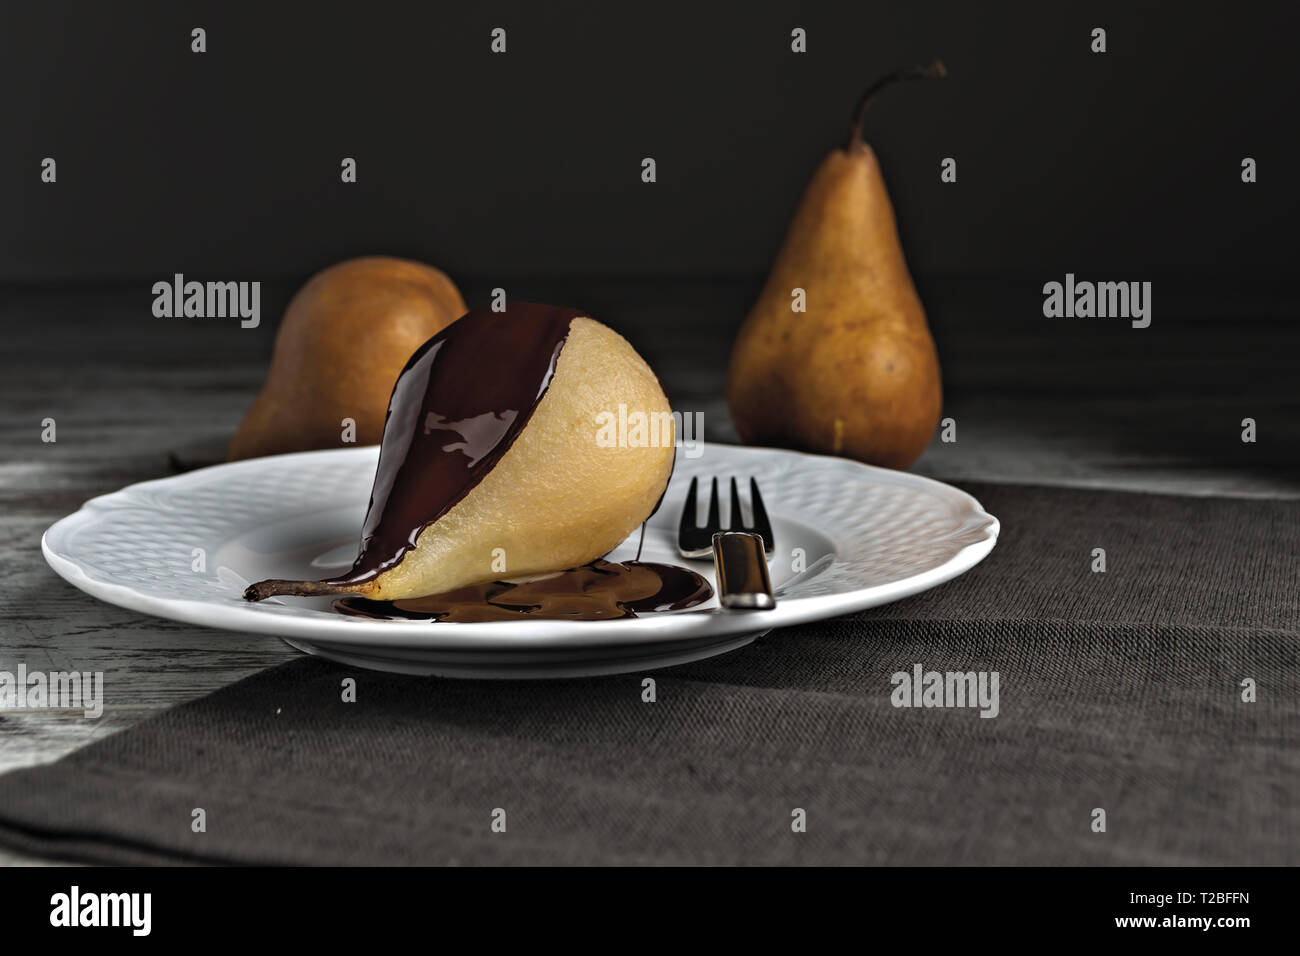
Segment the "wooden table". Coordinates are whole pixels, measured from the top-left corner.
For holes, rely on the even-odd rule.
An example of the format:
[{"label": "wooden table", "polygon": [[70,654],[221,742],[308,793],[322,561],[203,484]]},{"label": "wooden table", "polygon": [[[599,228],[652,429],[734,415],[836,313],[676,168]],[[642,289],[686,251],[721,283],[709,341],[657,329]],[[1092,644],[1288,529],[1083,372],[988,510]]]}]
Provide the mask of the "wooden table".
[{"label": "wooden table", "polygon": [[[176,704],[205,694],[299,653],[271,638],[211,630],[146,617],[96,601],[57,578],[40,555],[43,529],[93,496],[218,459],[265,374],[276,321],[296,283],[265,284],[262,327],[244,331],[234,319],[154,319],[149,279],[128,285],[0,290],[0,326],[5,344],[0,409],[5,452],[0,471],[0,669],[103,671],[104,716],[90,721],[79,712],[12,710],[0,713],[0,771],[46,762]],[[1148,492],[1300,498],[1300,407],[1295,380],[1300,333],[1290,303],[1262,291],[1179,298],[1176,286],[1160,287],[1152,328],[1136,331],[1120,320],[1045,320],[1038,284],[953,281],[921,285],[945,367],[946,414],[957,421],[957,442],[934,441],[915,470],[947,480],[986,480],[1122,488]],[[513,297],[579,305],[622,331],[659,372],[676,409],[704,412],[706,441],[735,441],[721,394],[728,344],[760,280],[575,280],[464,282],[467,301],[485,304],[491,287],[503,283]],[[1256,418],[1259,441],[1242,444],[1240,421]],[[41,442],[42,420],[56,420],[57,442]],[[0,850],[0,862],[37,862]]]}]

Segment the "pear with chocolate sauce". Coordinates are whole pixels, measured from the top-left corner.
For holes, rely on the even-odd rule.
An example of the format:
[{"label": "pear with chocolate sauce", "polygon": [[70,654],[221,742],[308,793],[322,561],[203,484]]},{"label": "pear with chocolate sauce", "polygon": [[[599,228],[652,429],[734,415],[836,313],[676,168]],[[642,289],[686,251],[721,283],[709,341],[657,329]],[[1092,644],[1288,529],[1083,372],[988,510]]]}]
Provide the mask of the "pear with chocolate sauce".
[{"label": "pear with chocolate sauce", "polygon": [[[488,581],[525,578],[578,567],[606,555],[655,510],[671,475],[674,457],[671,408],[653,371],[618,333],[578,311],[517,302],[501,312],[473,310],[418,348],[398,377],[389,405],[376,476],[356,561],[349,573],[321,581],[266,580],[247,587],[244,597],[254,602],[276,595],[355,595],[377,601],[429,596]],[[654,425],[614,436],[608,424],[624,416]]]}]

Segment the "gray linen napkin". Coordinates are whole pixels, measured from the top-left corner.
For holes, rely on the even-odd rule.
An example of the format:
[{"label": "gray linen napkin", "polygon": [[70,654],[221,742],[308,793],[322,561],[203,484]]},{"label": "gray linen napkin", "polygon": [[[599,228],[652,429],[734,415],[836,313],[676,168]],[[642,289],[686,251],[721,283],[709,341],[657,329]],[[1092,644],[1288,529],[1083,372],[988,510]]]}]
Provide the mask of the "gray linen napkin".
[{"label": "gray linen napkin", "polygon": [[[343,864],[657,863],[1122,864],[1300,864],[1300,589],[1300,504],[973,484],[967,486],[1003,523],[1002,539],[988,560],[953,583],[872,612],[775,632],[727,656],[643,675],[542,682],[473,682],[379,674],[309,658],[276,667],[43,766],[0,777],[0,840],[28,852],[103,861]],[[918,665],[925,671],[998,672],[998,716],[981,719],[978,708],[897,707],[894,676]],[[341,682],[357,680],[357,701],[342,702]],[[656,702],[643,702],[643,677],[656,680]],[[206,833],[191,830],[194,808],[206,813]],[[1105,549],[1106,571],[1094,571],[1096,547]]]}]

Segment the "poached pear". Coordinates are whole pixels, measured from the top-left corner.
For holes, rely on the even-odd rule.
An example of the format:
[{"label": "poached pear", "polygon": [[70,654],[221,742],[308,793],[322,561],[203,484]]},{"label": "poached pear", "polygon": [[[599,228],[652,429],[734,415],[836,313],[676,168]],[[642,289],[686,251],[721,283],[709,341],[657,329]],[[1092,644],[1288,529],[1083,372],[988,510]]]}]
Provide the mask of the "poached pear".
[{"label": "poached pear", "polygon": [[[863,116],[875,92],[898,80],[946,75],[941,62],[888,75],[866,91],[854,113],[847,144],[829,153],[805,190],[765,285],[734,341],[727,376],[727,401],[741,440],[845,456],[886,467],[905,468],[922,453],[938,424],[942,399],[938,358],[922,307],[904,259],[893,212],[877,159],[860,135]],[[800,301],[797,290],[803,290],[804,311],[794,311]]]},{"label": "poached pear", "polygon": [[[602,557],[628,537],[655,509],[671,476],[675,452],[670,405],[654,373],[627,341],[608,327],[572,309],[513,302],[503,312],[474,309],[414,351],[393,387],[369,507],[364,521],[358,557],[349,573],[321,581],[267,580],[247,587],[244,597],[254,602],[275,595],[349,594],[381,602],[439,594],[477,583],[528,577],[578,567]],[[609,418],[626,414],[629,423],[637,413],[663,425],[658,431],[628,431],[618,440],[610,440]]]},{"label": "poached pear", "polygon": [[464,313],[467,307],[453,282],[442,271],[414,261],[378,256],[346,260],[317,273],[294,295],[278,328],[268,378],[236,433],[227,456],[232,460],[343,445],[344,419],[355,422],[355,443],[376,444],[381,438],[388,398],[395,378],[414,349]]}]

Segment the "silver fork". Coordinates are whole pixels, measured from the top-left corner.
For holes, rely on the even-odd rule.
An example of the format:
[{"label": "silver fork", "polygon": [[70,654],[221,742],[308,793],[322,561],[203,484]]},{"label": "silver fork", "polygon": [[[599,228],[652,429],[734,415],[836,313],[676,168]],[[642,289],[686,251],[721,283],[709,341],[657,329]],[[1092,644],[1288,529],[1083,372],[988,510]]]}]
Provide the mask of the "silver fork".
[{"label": "silver fork", "polygon": [[691,479],[679,526],[678,549],[682,556],[689,558],[706,558],[713,553],[713,536],[719,531],[734,531],[760,535],[765,553],[770,556],[774,550],[773,534],[756,479],[750,478],[752,521],[747,527],[742,521],[739,492],[735,476],[730,481],[731,494],[728,524],[724,527],[720,521],[720,512],[717,477],[712,478],[711,493],[706,520],[703,525],[696,525],[699,477]]},{"label": "silver fork", "polygon": [[715,561],[717,589],[720,604],[725,608],[737,610],[768,610],[776,607],[765,557],[774,550],[774,540],[770,524],[756,480],[750,477],[752,522],[748,526],[743,523],[737,481],[732,477],[728,527],[721,526],[717,478],[713,477],[707,519],[703,525],[697,525],[698,478],[692,478],[679,526],[678,549],[687,558],[702,558],[712,555]]}]

